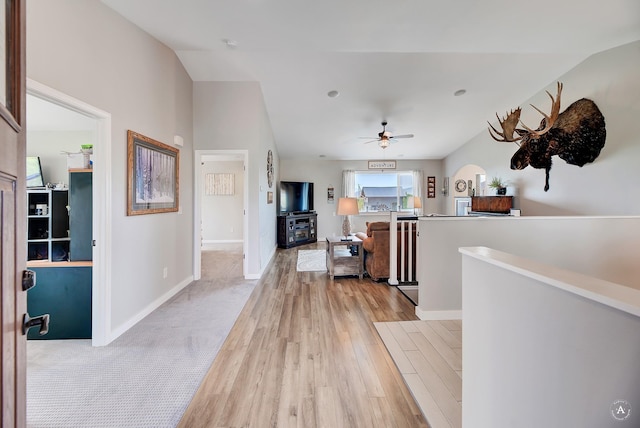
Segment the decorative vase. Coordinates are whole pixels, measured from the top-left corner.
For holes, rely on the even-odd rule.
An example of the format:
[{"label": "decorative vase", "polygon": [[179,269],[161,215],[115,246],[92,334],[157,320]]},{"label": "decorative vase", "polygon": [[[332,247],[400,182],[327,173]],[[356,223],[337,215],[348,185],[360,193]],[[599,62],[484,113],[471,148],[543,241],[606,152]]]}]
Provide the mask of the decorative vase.
[{"label": "decorative vase", "polygon": [[507,188],[505,187],[500,187],[502,188],[497,188],[496,193],[498,195],[506,195]]}]

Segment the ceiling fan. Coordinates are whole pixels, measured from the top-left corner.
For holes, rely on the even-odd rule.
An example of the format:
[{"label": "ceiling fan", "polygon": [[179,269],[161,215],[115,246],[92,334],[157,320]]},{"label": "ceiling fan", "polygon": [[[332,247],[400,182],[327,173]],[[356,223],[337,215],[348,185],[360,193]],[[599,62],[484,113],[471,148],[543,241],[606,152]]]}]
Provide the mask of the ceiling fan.
[{"label": "ceiling fan", "polygon": [[[382,132],[378,133],[378,138],[365,142],[367,144],[373,142],[378,142],[379,146],[383,149],[385,149],[391,144],[392,140],[404,138],[413,138],[415,134],[411,134],[397,135],[393,136],[390,131],[386,131],[387,122],[382,120],[381,124],[383,128]],[[364,138],[370,139],[374,137],[359,137]]]}]

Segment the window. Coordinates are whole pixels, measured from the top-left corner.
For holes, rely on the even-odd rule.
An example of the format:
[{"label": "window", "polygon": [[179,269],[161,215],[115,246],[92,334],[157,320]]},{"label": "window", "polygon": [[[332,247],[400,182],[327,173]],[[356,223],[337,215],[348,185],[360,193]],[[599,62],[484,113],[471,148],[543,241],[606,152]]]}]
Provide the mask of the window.
[{"label": "window", "polygon": [[413,198],[414,194],[413,173],[409,171],[403,172],[381,172],[355,171],[355,184],[354,195],[358,198],[358,202],[360,213],[371,213],[395,211],[402,212],[413,212]]}]

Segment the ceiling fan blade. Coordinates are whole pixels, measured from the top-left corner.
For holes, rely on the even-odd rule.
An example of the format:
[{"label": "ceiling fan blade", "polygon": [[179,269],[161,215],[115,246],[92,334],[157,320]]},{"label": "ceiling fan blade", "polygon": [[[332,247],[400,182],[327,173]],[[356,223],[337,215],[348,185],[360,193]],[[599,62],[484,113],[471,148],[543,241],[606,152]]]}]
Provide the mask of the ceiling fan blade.
[{"label": "ceiling fan blade", "polygon": [[373,139],[375,140],[371,140],[363,143],[364,144],[368,144],[373,142],[377,142],[381,140],[377,139]]},{"label": "ceiling fan blade", "polygon": [[373,139],[378,137],[357,137],[360,139]]},{"label": "ceiling fan blade", "polygon": [[391,138],[397,139],[400,138],[413,138],[414,136],[414,134],[405,134],[403,135],[398,135],[390,137]]}]

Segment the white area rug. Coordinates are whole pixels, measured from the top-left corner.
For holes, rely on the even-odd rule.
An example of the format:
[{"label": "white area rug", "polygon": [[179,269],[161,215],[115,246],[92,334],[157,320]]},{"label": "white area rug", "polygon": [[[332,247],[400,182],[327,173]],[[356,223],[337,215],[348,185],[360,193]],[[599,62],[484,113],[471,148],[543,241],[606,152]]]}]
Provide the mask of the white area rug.
[{"label": "white area rug", "polygon": [[326,271],[326,250],[298,250],[297,271]]}]

